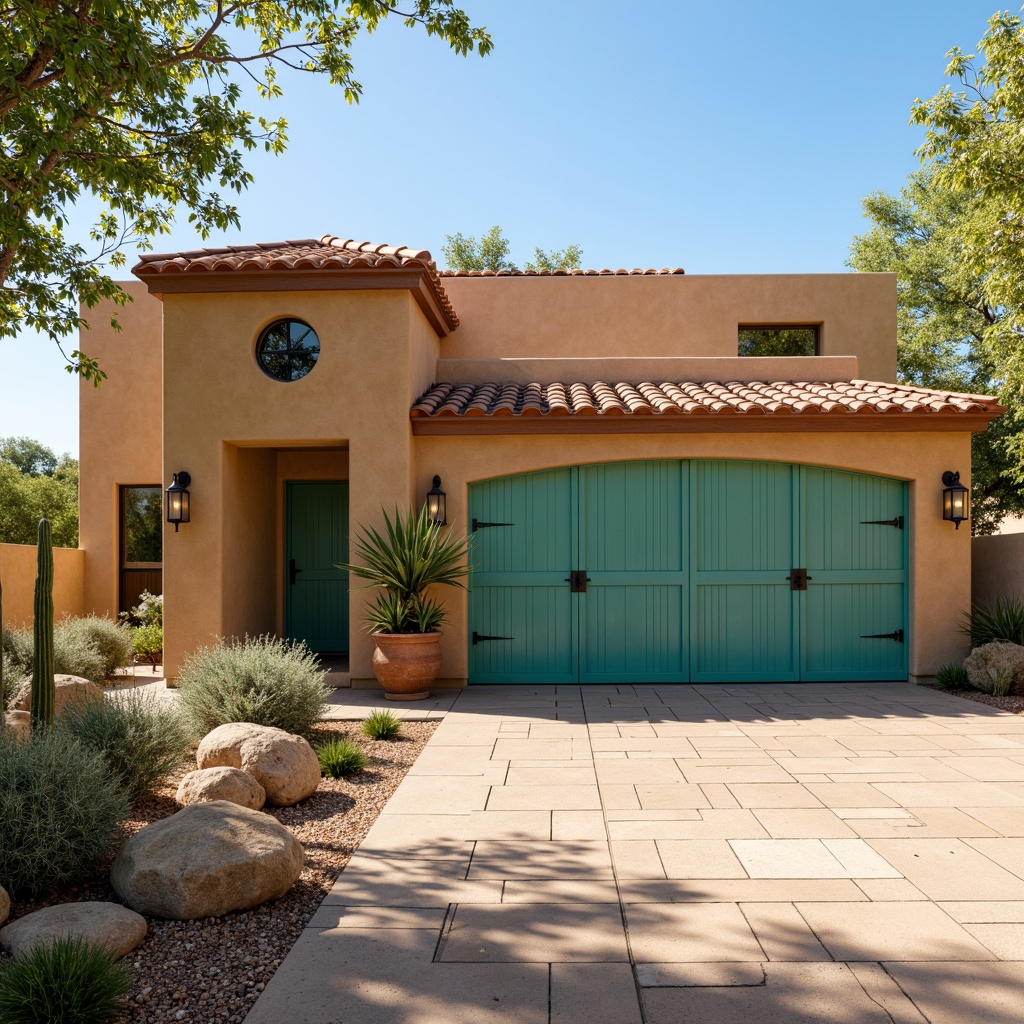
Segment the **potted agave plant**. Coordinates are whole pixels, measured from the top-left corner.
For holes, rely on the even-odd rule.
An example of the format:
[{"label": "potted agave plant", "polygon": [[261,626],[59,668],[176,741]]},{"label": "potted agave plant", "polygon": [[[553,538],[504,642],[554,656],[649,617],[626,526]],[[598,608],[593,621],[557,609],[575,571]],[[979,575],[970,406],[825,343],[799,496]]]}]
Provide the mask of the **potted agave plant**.
[{"label": "potted agave plant", "polygon": [[396,507],[393,518],[384,511],[385,532],[364,525],[354,545],[356,557],[364,563],[337,566],[368,582],[364,589],[378,589],[374,602],[367,607],[366,622],[376,646],[372,661],[374,673],[389,699],[414,700],[429,697],[429,686],[436,678],[441,666],[440,627],[447,619],[442,602],[426,595],[429,588],[442,585],[464,587],[461,580],[470,571],[466,561],[470,541],[434,524],[425,505],[418,514],[410,510],[405,516]]}]

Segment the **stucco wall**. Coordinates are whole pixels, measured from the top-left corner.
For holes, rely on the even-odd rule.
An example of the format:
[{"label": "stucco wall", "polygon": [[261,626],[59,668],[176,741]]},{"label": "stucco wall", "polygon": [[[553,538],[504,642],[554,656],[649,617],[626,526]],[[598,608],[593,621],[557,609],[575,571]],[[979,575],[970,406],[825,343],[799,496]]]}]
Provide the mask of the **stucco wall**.
[{"label": "stucco wall", "polygon": [[989,604],[997,597],[1015,597],[1024,599],[1024,532],[996,536],[976,537],[972,539],[972,600],[976,603]]},{"label": "stucco wall", "polygon": [[[34,619],[33,609],[37,551],[34,545],[0,543],[0,583],[3,589],[3,625],[12,627],[31,626]],[[82,549],[54,548],[54,609],[57,620],[66,615],[80,616],[85,613],[84,586],[85,553]]]},{"label": "stucco wall", "polygon": [[896,275],[851,273],[811,275],[713,275],[575,277],[445,277],[445,287],[460,318],[460,327],[442,344],[442,356],[453,359],[508,357],[736,356],[739,325],[820,324],[820,355],[857,355],[864,379],[895,381]]},{"label": "stucco wall", "polygon": [[[968,529],[957,530],[941,519],[941,477],[944,469],[959,469],[965,482],[970,462],[970,434],[957,432],[871,433],[629,435],[415,437],[417,493],[425,493],[434,472],[442,475],[447,493],[448,522],[465,534],[468,517],[468,485],[472,481],[560,466],[637,459],[676,458],[729,458],[803,463],[909,479],[910,615],[910,678],[926,678],[960,653],[959,623],[971,600],[971,541]],[[452,616],[442,643],[444,658],[442,673],[452,685],[462,685],[468,673],[468,599],[464,591],[447,589],[445,595]],[[365,684],[361,674],[353,664],[353,686]]]},{"label": "stucco wall", "polygon": [[[280,508],[279,473],[270,448],[347,448],[351,523],[379,522],[380,507],[409,503],[412,471],[409,397],[418,385],[411,377],[410,345],[414,321],[423,316],[405,291],[372,291],[167,295],[164,301],[165,407],[192,410],[192,414],[165,418],[165,467],[187,469],[192,476],[193,521],[176,533],[164,527],[165,669],[172,678],[188,649],[213,635],[250,632],[279,617],[280,559],[275,557],[284,520],[274,510]],[[312,325],[321,340],[321,353],[314,371],[299,381],[283,384],[264,375],[255,363],[254,346],[258,332],[272,320],[294,315]],[[352,663],[368,676],[372,645],[360,625],[365,594],[356,591],[351,602]]]},{"label": "stucco wall", "polygon": [[[120,282],[134,301],[117,311],[122,330],[118,332],[109,326],[110,305],[82,311],[93,327],[82,335],[80,347],[98,360],[109,377],[97,388],[83,380],[80,387],[80,547],[85,551],[85,608],[101,614],[116,614],[118,607],[119,554],[118,485],[170,484],[170,476],[163,477],[161,463],[162,402],[161,397],[161,305],[140,282]],[[173,410],[174,415],[194,415],[196,410],[189,401]]]}]

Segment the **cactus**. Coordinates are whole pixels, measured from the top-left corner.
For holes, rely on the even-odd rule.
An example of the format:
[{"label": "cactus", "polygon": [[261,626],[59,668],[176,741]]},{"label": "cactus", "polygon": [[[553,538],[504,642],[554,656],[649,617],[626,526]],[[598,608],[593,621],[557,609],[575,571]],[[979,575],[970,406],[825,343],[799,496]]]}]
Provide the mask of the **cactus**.
[{"label": "cactus", "polygon": [[44,518],[39,521],[37,548],[37,574],[35,584],[34,617],[34,647],[30,710],[32,727],[39,728],[51,725],[54,717],[55,691],[53,621],[54,616],[53,595],[53,560],[50,523]]}]

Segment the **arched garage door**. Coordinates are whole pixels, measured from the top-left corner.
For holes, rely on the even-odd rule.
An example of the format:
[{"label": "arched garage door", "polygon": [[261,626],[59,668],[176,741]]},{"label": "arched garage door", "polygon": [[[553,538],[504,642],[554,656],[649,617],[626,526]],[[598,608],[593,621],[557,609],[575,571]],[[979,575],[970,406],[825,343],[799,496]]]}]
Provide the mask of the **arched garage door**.
[{"label": "arched garage door", "polygon": [[907,674],[906,484],[897,480],[808,466],[734,461],[658,461],[573,467],[503,478],[470,485],[470,512],[474,537],[473,570],[470,579],[470,681],[478,683],[540,683],[805,681],[905,679]]}]

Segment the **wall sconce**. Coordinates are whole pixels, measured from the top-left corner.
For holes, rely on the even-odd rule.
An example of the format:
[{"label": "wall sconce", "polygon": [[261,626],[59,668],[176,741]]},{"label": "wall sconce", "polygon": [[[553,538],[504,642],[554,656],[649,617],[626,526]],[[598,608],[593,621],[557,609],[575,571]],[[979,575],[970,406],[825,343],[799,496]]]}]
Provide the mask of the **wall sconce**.
[{"label": "wall sconce", "polygon": [[943,494],[943,520],[953,522],[957,531],[960,523],[969,519],[970,511],[970,494],[969,489],[960,483],[960,472],[945,471],[942,477],[944,487]]},{"label": "wall sconce", "polygon": [[188,489],[191,482],[191,475],[183,470],[173,474],[172,484],[166,489],[166,519],[168,523],[173,523],[177,533],[179,525],[190,521],[190,493]]},{"label": "wall sconce", "polygon": [[429,518],[437,526],[446,526],[446,493],[440,488],[441,478],[436,474],[432,480],[433,486],[426,494],[426,506]]}]

